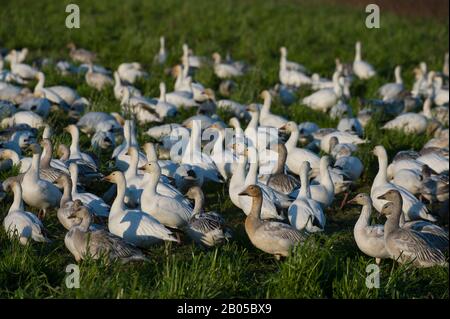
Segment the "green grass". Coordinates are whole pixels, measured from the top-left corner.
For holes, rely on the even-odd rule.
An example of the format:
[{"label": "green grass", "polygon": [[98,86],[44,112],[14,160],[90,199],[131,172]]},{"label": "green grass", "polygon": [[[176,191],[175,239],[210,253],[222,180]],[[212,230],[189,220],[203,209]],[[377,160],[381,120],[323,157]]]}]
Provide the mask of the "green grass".
[{"label": "green grass", "polygon": [[[378,76],[368,82],[357,82],[352,88],[353,96],[375,97],[379,84],[393,80],[393,67],[401,63],[406,86],[412,86],[412,68],[425,59],[431,69],[441,69],[443,55],[448,49],[448,22],[403,18],[381,12],[381,29],[365,29],[365,11],[317,2],[284,1],[215,1],[205,0],[183,1],[123,1],[101,0],[95,2],[84,0],[77,1],[81,10],[81,30],[65,29],[65,5],[71,1],[45,1],[5,0],[0,11],[0,46],[10,48],[27,46],[30,50],[29,62],[39,58],[68,59],[66,44],[70,41],[97,52],[102,65],[115,69],[120,62],[140,61],[151,74],[151,78],[138,84],[146,96],[159,96],[158,82],[164,80],[171,90],[174,80],[164,74],[164,68],[151,63],[159,47],[159,35],[165,35],[169,54],[168,66],[178,63],[183,42],[187,41],[197,55],[209,55],[216,50],[224,54],[228,49],[234,58],[247,61],[254,67],[248,74],[237,80],[238,88],[230,98],[243,103],[259,101],[259,93],[275,84],[278,79],[279,46],[286,45],[289,50],[289,59],[301,62],[315,72],[330,76],[334,69],[334,59],[338,56],[344,61],[352,61],[355,40],[362,40],[364,57],[376,67]],[[347,207],[342,211],[335,207],[327,211],[328,225],[325,233],[314,236],[290,257],[280,262],[253,247],[249,241],[243,227],[244,214],[232,204],[227,195],[227,186],[212,186],[207,194],[207,208],[222,213],[234,231],[234,239],[224,246],[205,251],[189,243],[154,247],[148,253],[150,261],[142,264],[125,265],[88,260],[80,263],[81,289],[68,289],[65,285],[65,267],[75,261],[62,242],[65,233],[53,213],[45,221],[54,242],[48,245],[32,244],[26,247],[7,239],[4,230],[0,229],[0,297],[9,298],[228,298],[232,297],[275,298],[448,298],[448,268],[416,269],[385,260],[381,266],[380,289],[369,289],[365,287],[366,266],[374,261],[360,252],[353,239],[352,229],[357,215],[357,209]],[[406,135],[396,132],[379,131],[381,117],[377,116],[366,129],[366,138],[371,141],[358,152],[367,168],[354,192],[367,191],[377,169],[375,158],[370,152],[374,145],[384,144],[391,158],[399,149],[419,149],[429,137]],[[59,84],[71,85],[92,102],[91,110],[119,111],[120,107],[110,91],[98,92],[88,87],[82,77],[62,77],[50,68],[45,68],[48,85]],[[285,108],[275,99],[272,111],[298,122],[312,120],[324,127],[336,126],[337,122],[320,113],[312,112],[298,104]],[[61,130],[67,123],[64,114],[54,114],[49,121],[57,129],[54,144],[69,142],[69,136]],[[217,91],[219,82],[208,67],[196,73],[196,79]],[[10,194],[0,205],[0,220],[5,216],[11,199]],[[108,154],[104,154],[102,172],[108,172]],[[183,112],[173,120],[179,122],[193,112]],[[89,140],[84,135],[81,141],[83,148],[89,148]],[[15,174],[15,171],[0,174],[0,180]],[[359,109],[355,99],[351,99],[354,112]],[[105,190],[108,185],[98,184],[97,189]],[[140,143],[149,139],[140,133]],[[307,95],[308,91],[300,90],[299,96]]]}]

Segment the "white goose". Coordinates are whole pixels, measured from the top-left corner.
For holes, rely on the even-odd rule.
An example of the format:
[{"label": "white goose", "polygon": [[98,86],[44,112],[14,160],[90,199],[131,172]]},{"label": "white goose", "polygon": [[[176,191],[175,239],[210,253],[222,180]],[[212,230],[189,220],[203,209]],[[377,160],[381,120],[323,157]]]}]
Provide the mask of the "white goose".
[{"label": "white goose", "polygon": [[281,47],[280,50],[281,55],[280,60],[280,64],[283,59],[286,66],[286,69],[289,70],[297,71],[303,73],[307,73],[307,71],[306,67],[299,63],[287,60],[287,55],[288,53],[286,47]]},{"label": "white goose", "polygon": [[51,242],[46,236],[44,227],[41,221],[33,214],[27,211],[25,211],[22,198],[22,189],[19,183],[15,181],[11,181],[6,184],[5,190],[12,188],[14,195],[14,199],[12,204],[9,209],[8,213],[4,219],[3,225],[8,236],[10,238],[18,237],[20,244],[26,245],[29,241],[31,239],[37,242]]},{"label": "white goose", "polygon": [[[123,127],[124,134],[124,138],[123,143],[115,148],[111,157],[111,158],[115,159],[115,164],[117,169],[121,171],[125,171],[128,169],[130,161],[130,157],[127,153],[130,146],[138,146],[137,142],[133,143],[133,139],[134,132],[133,128],[134,124],[132,120],[126,120],[124,124],[124,129]],[[139,160],[138,167],[143,166],[147,161],[145,154],[139,152]]]},{"label": "white goose", "polygon": [[344,78],[340,77],[338,81],[334,83],[333,88],[328,88],[319,90],[304,98],[303,97],[302,104],[303,104],[311,108],[311,109],[323,112],[326,112],[334,106],[342,96],[343,93],[342,90],[344,83]]},{"label": "white goose", "polygon": [[142,94],[139,89],[131,85],[125,85],[123,84],[119,74],[116,70],[113,75],[114,75],[114,86],[113,91],[114,89],[114,95],[117,100],[122,101],[125,90],[128,90],[131,96],[135,96],[138,97],[142,96]]},{"label": "white goose", "polygon": [[401,66],[396,66],[395,71],[395,83],[389,83],[385,84],[379,88],[378,92],[384,101],[388,102],[397,100],[399,96],[404,90],[405,89],[401,75]]},{"label": "white goose", "polygon": [[221,57],[219,53],[215,52],[212,56],[214,63],[214,71],[217,76],[221,79],[224,79],[234,77],[242,76],[243,74],[242,70],[232,64],[225,63],[221,61]]},{"label": "white goose", "polygon": [[45,75],[41,71],[37,73],[38,82],[34,89],[34,94],[40,97],[44,97],[57,104],[62,104],[67,103],[65,104],[71,105],[80,100],[81,98],[77,92],[73,89],[69,87],[65,86],[58,86],[44,87],[45,83]]},{"label": "white goose", "polygon": [[236,165],[237,158],[235,154],[231,150],[224,148],[225,130],[221,126],[217,124],[213,124],[207,129],[211,129],[217,132],[218,135],[211,152],[211,157],[220,173],[225,181],[229,179],[233,172]]},{"label": "white goose", "polygon": [[81,152],[79,145],[79,131],[77,126],[72,124],[68,125],[65,129],[71,136],[70,155],[69,159],[72,160],[81,159],[92,165],[97,166],[97,165],[93,158],[89,155],[87,153]]},{"label": "white goose", "polygon": [[416,197],[405,189],[388,182],[387,179],[387,173],[388,159],[386,151],[383,146],[376,146],[373,152],[378,158],[379,170],[373,182],[371,189],[371,198],[374,206],[378,212],[381,212],[382,208],[386,201],[378,198],[380,196],[393,189],[398,190],[403,199],[402,209],[406,220],[414,220],[420,218],[434,222],[437,219],[431,215],[425,205],[419,201]]},{"label": "white goose", "polygon": [[285,58],[283,58],[283,50],[281,50],[280,68],[279,73],[279,77],[280,81],[283,85],[295,87],[300,87],[301,85],[310,84],[312,83],[312,80],[308,76],[301,72],[297,70],[290,69],[288,68],[288,64]]},{"label": "white goose", "polygon": [[12,61],[11,66],[11,72],[15,75],[16,75],[25,80],[28,80],[35,79],[39,71],[35,68],[27,64],[23,63],[17,63],[14,61]]},{"label": "white goose", "polygon": [[104,180],[117,184],[117,195],[112,205],[108,220],[109,231],[113,234],[122,238],[127,242],[135,245],[139,247],[147,248],[154,244],[161,242],[161,240],[172,241],[177,241],[170,230],[169,230],[150,215],[139,210],[130,210],[125,207],[124,201],[126,186],[126,182],[122,172],[116,171],[105,177]]},{"label": "white goose", "polygon": [[166,62],[168,54],[167,53],[165,46],[165,40],[164,36],[161,36],[159,40],[160,42],[160,48],[158,54],[155,55],[154,60],[156,62],[159,64],[163,64]]},{"label": "white goose", "polygon": [[136,62],[133,62],[129,63],[124,63],[120,64],[117,70],[117,74],[118,73],[121,80],[126,82],[129,84],[134,84],[137,80],[141,78],[145,78],[149,76],[147,72],[143,71],[141,64]]},{"label": "white goose", "polygon": [[36,144],[32,144],[30,147],[33,153],[31,167],[25,174],[21,183],[23,194],[23,200],[30,206],[40,209],[44,218],[48,209],[58,207],[62,195],[58,188],[53,184],[40,178],[39,173],[40,169],[41,147]]},{"label": "white goose", "polygon": [[286,162],[287,167],[291,172],[295,173],[300,171],[302,161],[308,161],[312,169],[312,175],[317,177],[319,170],[320,164],[320,158],[314,153],[306,149],[296,147],[299,137],[299,129],[295,122],[288,122],[283,126],[279,129],[286,131],[290,133],[290,137],[285,144],[288,154]]},{"label": "white goose", "polygon": [[187,225],[192,215],[192,208],[184,202],[168,196],[162,195],[157,191],[157,186],[160,178],[161,172],[160,168],[157,162],[149,162],[144,166],[144,170],[148,176],[148,183],[146,184],[141,197],[141,206],[142,210],[156,219],[162,224],[168,227],[180,229]]},{"label": "white goose", "polygon": [[361,79],[366,80],[374,76],[376,73],[372,65],[362,59],[361,54],[361,42],[357,41],[355,45],[355,58],[353,64],[353,72]]},{"label": "white goose", "polygon": [[269,92],[270,91],[265,90],[261,93],[261,97],[265,100],[264,101],[263,105],[260,111],[260,115],[259,119],[260,125],[265,126],[278,128],[282,126],[288,122],[288,120],[283,117],[274,114],[270,112],[270,110],[272,98]]},{"label": "white goose", "polygon": [[288,209],[288,217],[291,224],[298,230],[306,230],[309,232],[315,232],[322,231],[324,228],[326,220],[325,216],[319,203],[312,199],[310,190],[308,174],[310,170],[309,162],[305,161],[301,164],[299,176],[300,175],[301,188],[296,199]]},{"label": "white goose", "polygon": [[110,206],[105,203],[102,199],[95,195],[91,193],[84,192],[80,194],[77,189],[78,179],[78,167],[76,163],[71,163],[69,167],[72,185],[72,189],[71,193],[73,200],[80,200],[89,210],[94,215],[104,217],[108,217],[110,209]]}]

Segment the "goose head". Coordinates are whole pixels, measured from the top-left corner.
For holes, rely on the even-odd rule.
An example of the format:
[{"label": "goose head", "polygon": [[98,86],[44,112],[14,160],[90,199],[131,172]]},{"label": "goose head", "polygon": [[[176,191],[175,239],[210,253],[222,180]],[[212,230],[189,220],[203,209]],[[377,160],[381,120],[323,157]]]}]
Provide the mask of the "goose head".
[{"label": "goose head", "polygon": [[246,189],[238,194],[240,196],[258,197],[262,197],[262,193],[260,187],[256,185],[249,185]]},{"label": "goose head", "polygon": [[64,174],[61,174],[55,181],[53,184],[57,187],[61,189],[62,189],[66,186],[64,185],[70,185],[71,187],[71,181],[68,175]]},{"label": "goose head", "polygon": [[386,201],[398,203],[403,201],[400,193],[397,189],[390,189],[390,190],[383,194],[377,197],[377,199],[388,200]]},{"label": "goose head", "polygon": [[392,202],[388,201],[390,202],[385,203],[382,208],[380,214],[381,215],[383,215],[387,217],[393,214],[396,210],[398,206],[397,206]]},{"label": "goose head", "polygon": [[34,143],[30,145],[29,148],[33,155],[38,154],[40,155],[42,151],[41,147],[38,144]]},{"label": "goose head", "polygon": [[69,149],[66,145],[63,144],[59,144],[57,150],[57,156],[61,158],[62,159],[68,159],[70,154],[70,150]]},{"label": "goose head", "polygon": [[232,128],[237,129],[241,128],[241,125],[239,121],[236,117],[232,117],[229,121],[228,123]]},{"label": "goose head", "polygon": [[115,171],[110,174],[102,178],[102,181],[106,181],[112,183],[117,184],[124,179],[123,173],[119,171]]},{"label": "goose head", "polygon": [[215,64],[219,64],[221,61],[221,57],[219,53],[218,52],[215,52],[212,54],[212,58]]},{"label": "goose head", "polygon": [[138,169],[142,170],[147,173],[152,174],[160,174],[161,172],[161,170],[159,164],[155,161],[150,161]]},{"label": "goose head", "polygon": [[77,131],[78,133],[78,129],[75,124],[71,124],[67,126],[63,129],[63,130],[68,133],[72,135],[76,133]]},{"label": "goose head", "polygon": [[286,57],[287,55],[287,51],[286,47],[282,46],[284,47],[280,47],[280,52],[282,57]]},{"label": "goose head", "polygon": [[260,96],[263,100],[270,99],[271,97],[271,95],[269,91],[267,90],[263,90],[260,95]]},{"label": "goose head", "polygon": [[72,51],[76,50],[76,46],[73,42],[69,42],[67,45],[67,48],[71,50]]},{"label": "goose head", "polygon": [[260,110],[260,109],[259,105],[255,103],[252,103],[246,106],[246,111],[251,113],[258,114],[259,114]]},{"label": "goose head", "polygon": [[90,225],[93,217],[87,207],[83,206],[84,205],[79,206],[75,203],[78,201],[81,203],[82,202],[78,200],[73,204],[75,208],[72,212],[68,217],[70,219],[75,219],[78,221],[73,224],[75,225],[79,225],[83,221],[85,224]]},{"label": "goose head", "polygon": [[297,124],[295,122],[291,121],[289,121],[278,129],[283,132],[288,132],[290,133],[296,131],[294,130],[298,130]]},{"label": "goose head", "polygon": [[[192,200],[194,200],[199,197],[203,197],[203,193],[200,187],[198,186],[193,186],[189,188],[189,189],[186,193],[186,197]],[[189,174],[189,171],[193,171],[191,170],[188,171]]]},{"label": "goose head", "polygon": [[369,195],[364,193],[357,194],[354,198],[347,202],[349,204],[359,205],[363,206],[372,204],[371,203],[371,200]]}]

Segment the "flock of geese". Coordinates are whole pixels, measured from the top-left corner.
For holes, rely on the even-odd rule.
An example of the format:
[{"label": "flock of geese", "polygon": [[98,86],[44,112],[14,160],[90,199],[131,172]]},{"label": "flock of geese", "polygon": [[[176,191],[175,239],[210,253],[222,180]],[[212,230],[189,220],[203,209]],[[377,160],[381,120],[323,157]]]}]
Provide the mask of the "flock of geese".
[{"label": "flock of geese", "polygon": [[[428,70],[425,61],[414,69],[415,82],[411,91],[403,84],[401,65],[395,68],[395,82],[383,84],[374,100],[360,97],[361,109],[355,116],[348,104],[354,79],[367,80],[377,75],[375,68],[363,59],[361,43],[356,42],[354,62],[345,63],[336,58],[336,68],[330,79],[312,73],[303,65],[289,60],[286,47],[280,48],[279,83],[261,93],[261,103],[246,104],[228,98],[238,85],[234,80],[252,69],[247,63],[213,53],[212,59],[194,54],[187,44],[183,45],[181,63],[167,70],[174,78],[174,90],[168,93],[165,83],[159,84],[160,96],[145,96],[134,83],[152,76],[139,62],[121,63],[114,72],[98,64],[98,55],[69,43],[68,47],[71,61],[42,59],[32,65],[26,63],[28,48],[0,51],[0,113],[2,129],[0,135],[0,170],[11,176],[2,182],[1,199],[6,202],[6,192],[13,192],[13,201],[2,223],[9,237],[25,245],[31,241],[50,242],[49,235],[44,225],[47,215],[55,212],[60,223],[67,231],[63,242],[78,262],[87,257],[117,259],[123,261],[146,260],[143,250],[164,241],[180,242],[182,232],[198,245],[209,247],[221,244],[233,236],[220,213],[205,211],[204,190],[209,183],[227,183],[229,196],[233,204],[245,214],[245,231],[255,247],[278,258],[287,256],[313,233],[324,231],[328,211],[334,207],[336,194],[346,193],[341,209],[345,207],[350,188],[361,177],[365,168],[355,153],[361,145],[369,142],[364,136],[364,129],[374,114],[381,111],[394,118],[382,126],[381,130],[401,130],[408,134],[427,134],[432,137],[421,150],[401,150],[390,162],[385,148],[380,144],[372,150],[378,161],[378,171],[368,194],[361,193],[347,203],[363,206],[353,232],[359,250],[378,261],[388,258],[420,267],[447,265],[448,229],[438,226],[448,224],[449,176],[448,53],[442,71]],[[88,86],[96,90],[112,90],[121,107],[121,112],[111,113],[87,111],[91,102],[69,86],[49,86],[42,70],[45,65],[68,77],[82,74]],[[270,111],[274,97],[288,107],[307,107],[339,120],[338,128],[321,128],[314,122],[295,123]],[[63,132],[71,135],[71,144],[54,146],[54,129],[47,120],[50,114],[63,110],[69,121]],[[215,91],[194,80],[195,71],[210,66],[221,81],[218,91],[222,99],[217,99]],[[105,177],[101,172],[97,153],[112,151],[111,162],[115,170]],[[195,108],[197,114],[180,123],[169,122],[180,108]],[[159,52],[154,56],[154,63],[165,65],[168,55],[164,40],[161,36]],[[154,142],[138,145],[137,128],[149,123],[151,127],[141,133]],[[298,101],[296,94],[300,87],[308,87],[314,92],[300,100],[298,106],[289,106]],[[373,209],[387,218],[386,224],[371,224]],[[208,152],[201,136],[207,131],[216,137]],[[91,152],[80,147],[80,133],[91,138]],[[105,193],[93,193],[100,180],[112,184]],[[221,108],[234,116],[227,123],[217,114]],[[179,140],[174,135],[184,137],[187,144],[174,153]],[[233,139],[227,139],[228,127],[233,129]],[[11,177],[14,166],[19,166],[19,174]],[[28,212],[24,203],[39,213]],[[42,137],[38,142],[38,131],[42,128]]]}]

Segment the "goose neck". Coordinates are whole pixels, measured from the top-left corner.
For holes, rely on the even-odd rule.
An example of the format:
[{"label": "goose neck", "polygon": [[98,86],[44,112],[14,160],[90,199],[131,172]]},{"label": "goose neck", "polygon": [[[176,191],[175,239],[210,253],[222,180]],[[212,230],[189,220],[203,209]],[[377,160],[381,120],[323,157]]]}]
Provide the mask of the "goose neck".
[{"label": "goose neck", "polygon": [[309,199],[311,198],[309,180],[308,175],[308,171],[306,167],[304,166],[303,165],[300,171],[300,179],[301,187],[297,198],[300,199],[305,198]]},{"label": "goose neck", "polygon": [[199,214],[203,212],[204,202],[204,196],[201,194],[196,194],[194,200],[195,202],[193,210],[193,215],[195,215]]},{"label": "goose neck", "polygon": [[387,183],[387,171],[388,161],[386,152],[385,151],[378,155],[378,159],[379,169],[377,174],[374,180],[373,184],[377,186]]},{"label": "goose neck", "polygon": [[370,225],[370,221],[372,210],[372,204],[369,202],[365,202],[363,206],[362,207],[360,215],[355,226],[355,228],[363,228]]},{"label": "goose neck", "polygon": [[12,187],[14,195],[13,203],[12,204],[9,210],[9,212],[16,211],[24,211],[24,207],[22,197],[22,189],[19,183],[14,183]]},{"label": "goose neck", "polygon": [[384,229],[384,234],[385,238],[400,227],[399,224],[402,211],[402,207],[399,202],[394,202],[394,205],[392,214],[387,218]]},{"label": "goose neck", "polygon": [[290,135],[285,145],[288,151],[295,148],[297,145],[297,144],[299,137],[299,131],[297,126],[295,124],[295,128],[294,129],[290,131]]},{"label": "goose neck", "polygon": [[69,178],[65,178],[63,182],[63,194],[60,201],[60,207],[62,207],[67,203],[72,201],[72,183],[70,179]]},{"label": "goose neck", "polygon": [[126,209],[124,202],[125,195],[126,189],[126,184],[125,177],[121,174],[120,174],[116,183],[117,187],[117,192],[116,197],[111,207],[110,219],[114,213],[123,213]]},{"label": "goose neck", "polygon": [[252,204],[251,209],[247,218],[253,219],[260,220],[261,216],[261,210],[263,202],[263,198],[261,194],[259,196],[253,197],[252,198]]},{"label": "goose neck", "polygon": [[248,186],[253,184],[257,184],[258,166],[258,160],[259,162],[257,151],[255,148],[251,148],[250,150],[249,148],[250,158],[250,165],[248,173],[245,180],[245,186]]},{"label": "goose neck", "polygon": [[284,173],[285,169],[285,166],[287,155],[286,149],[283,147],[284,148],[279,148],[279,150],[277,154],[277,161],[275,170],[273,174],[280,174]]}]

